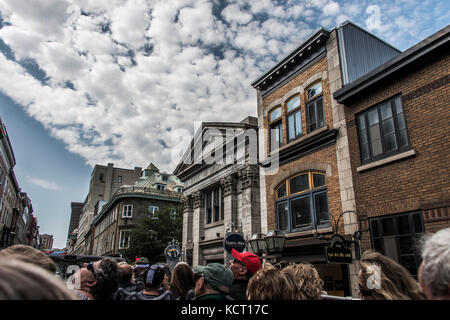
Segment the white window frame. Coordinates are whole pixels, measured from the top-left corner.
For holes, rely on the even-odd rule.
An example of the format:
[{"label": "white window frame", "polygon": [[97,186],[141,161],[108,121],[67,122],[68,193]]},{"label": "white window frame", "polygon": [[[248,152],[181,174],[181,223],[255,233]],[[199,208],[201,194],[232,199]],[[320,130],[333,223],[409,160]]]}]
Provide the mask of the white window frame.
[{"label": "white window frame", "polygon": [[[119,245],[119,249],[128,249],[130,244],[130,230],[128,229],[124,230],[121,230],[120,233]],[[128,236],[126,237],[128,238],[124,238],[124,235]],[[125,242],[126,241],[128,242]]]},{"label": "white window frame", "polygon": [[156,214],[157,211],[159,211],[159,206],[149,206],[149,217],[153,219],[158,219],[158,216]]},{"label": "white window frame", "polygon": [[[133,216],[133,205],[124,205],[123,207],[122,214],[122,218],[132,218]],[[128,212],[127,213],[127,214],[124,213]],[[127,209],[129,210],[126,210]]]}]

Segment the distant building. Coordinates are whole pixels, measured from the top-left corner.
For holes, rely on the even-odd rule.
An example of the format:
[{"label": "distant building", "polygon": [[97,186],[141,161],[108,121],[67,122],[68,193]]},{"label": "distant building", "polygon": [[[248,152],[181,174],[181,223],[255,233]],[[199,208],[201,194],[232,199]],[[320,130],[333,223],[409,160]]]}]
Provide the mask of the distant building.
[{"label": "distant building", "polygon": [[73,234],[74,230],[78,228],[79,224],[80,217],[82,213],[83,209],[84,203],[76,202],[71,202],[71,213],[69,225],[68,234],[68,243],[71,239],[71,235]]},{"label": "distant building", "polygon": [[72,253],[81,254],[91,254],[93,250],[94,237],[93,236],[93,227],[92,223],[95,215],[99,207],[99,203],[105,203],[109,201],[114,193],[120,188],[125,185],[130,185],[136,182],[142,175],[142,168],[136,166],[134,170],[130,169],[114,168],[113,164],[109,163],[107,166],[97,165],[93,169],[89,186],[89,191],[84,203],[83,210],[79,222],[76,242],[72,249]]},{"label": "distant building", "polygon": [[151,217],[157,219],[159,211],[165,208],[171,209],[171,214],[180,214],[179,209],[180,200],[182,196],[183,186],[181,182],[175,175],[159,171],[155,165],[151,164],[144,170],[143,176],[139,178],[136,183],[129,185],[124,185],[116,190],[109,201],[105,203],[99,203],[93,224],[94,234],[93,255],[107,255],[119,253],[119,250],[128,248],[130,244],[130,230],[135,227],[139,220],[144,218]]},{"label": "distant building", "polygon": [[43,250],[52,250],[53,246],[53,235],[43,234],[41,235],[39,235],[40,249]]}]

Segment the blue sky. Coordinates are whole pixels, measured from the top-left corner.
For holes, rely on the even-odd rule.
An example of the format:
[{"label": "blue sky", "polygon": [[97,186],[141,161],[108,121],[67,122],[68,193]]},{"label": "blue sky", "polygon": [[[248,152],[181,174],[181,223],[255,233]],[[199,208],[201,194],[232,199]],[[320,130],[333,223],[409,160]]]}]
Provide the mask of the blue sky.
[{"label": "blue sky", "polygon": [[86,196],[91,172],[94,165],[112,163],[123,168],[146,167],[150,161],[165,171],[172,171],[179,160],[181,149],[198,121],[239,121],[249,115],[256,116],[256,95],[249,84],[292,50],[321,26],[330,29],[349,19],[402,51],[448,25],[450,20],[450,6],[448,1],[341,1],[331,0],[273,1],[131,0],[57,0],[35,1],[0,0],[0,115],[8,130],[17,161],[15,170],[22,191],[29,193],[40,227],[40,232],[54,234],[56,247],[63,247],[66,241],[71,201],[83,201]]}]

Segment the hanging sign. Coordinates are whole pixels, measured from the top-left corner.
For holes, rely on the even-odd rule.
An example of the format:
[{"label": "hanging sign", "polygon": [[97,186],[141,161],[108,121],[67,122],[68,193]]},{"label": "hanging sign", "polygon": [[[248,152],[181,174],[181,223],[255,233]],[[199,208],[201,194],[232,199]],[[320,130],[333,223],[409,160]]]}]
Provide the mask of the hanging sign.
[{"label": "hanging sign", "polygon": [[231,233],[227,234],[224,240],[224,247],[227,251],[227,252],[231,253],[231,250],[234,249],[239,252],[243,252],[245,250],[246,246],[245,240],[241,234],[237,233]]},{"label": "hanging sign", "polygon": [[325,254],[327,259],[327,263],[349,264],[352,263],[353,258],[352,257],[352,252],[350,248],[342,246],[334,246],[330,247],[325,247]]}]

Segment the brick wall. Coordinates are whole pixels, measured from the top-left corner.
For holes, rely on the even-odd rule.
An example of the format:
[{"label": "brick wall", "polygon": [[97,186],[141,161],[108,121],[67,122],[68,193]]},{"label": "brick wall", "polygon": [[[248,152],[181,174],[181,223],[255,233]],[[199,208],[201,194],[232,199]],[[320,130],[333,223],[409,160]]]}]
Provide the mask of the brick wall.
[{"label": "brick wall", "polygon": [[[350,103],[345,107],[351,156],[352,171],[354,183],[357,211],[371,217],[411,211],[421,210],[426,230],[432,232],[450,226],[449,214],[450,188],[450,139],[449,128],[450,120],[448,74],[450,67],[450,58],[448,55],[427,62],[425,66],[381,84],[369,92],[361,94],[361,98]],[[355,119],[354,115],[398,94],[402,95],[404,112],[407,124],[411,148],[415,151],[416,155],[357,173],[357,168],[361,166],[360,153]],[[370,248],[370,237],[369,232],[364,232],[362,248]],[[436,217],[431,219],[431,212],[435,212]],[[368,225],[364,224],[363,231],[367,230]]]}]

